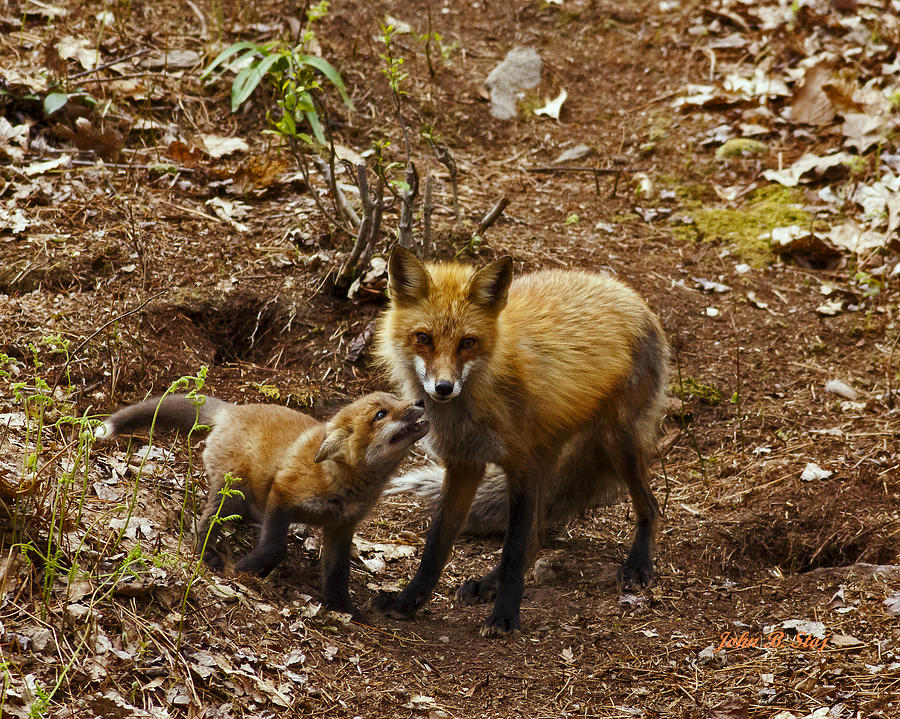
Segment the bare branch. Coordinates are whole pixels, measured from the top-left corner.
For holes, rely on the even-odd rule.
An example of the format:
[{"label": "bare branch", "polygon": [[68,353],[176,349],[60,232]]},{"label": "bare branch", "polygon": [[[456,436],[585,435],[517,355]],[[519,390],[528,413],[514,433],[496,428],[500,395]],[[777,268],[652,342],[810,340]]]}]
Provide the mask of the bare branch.
[{"label": "bare branch", "polygon": [[503,212],[509,203],[509,198],[504,195],[484,217],[479,224],[474,234],[476,235],[480,235],[486,230],[493,225]]},{"label": "bare branch", "polygon": [[458,195],[458,169],[454,160],[448,149],[445,145],[438,145],[430,136],[426,138],[431,146],[438,161],[447,168],[450,178],[453,196],[453,206],[457,228],[462,225],[462,218]]},{"label": "bare branch", "polygon": [[345,197],[337,184],[335,169],[336,152],[327,109],[316,93],[310,93],[318,113],[323,119],[322,123],[327,137],[329,154],[327,164],[317,154],[314,158],[314,162],[321,173],[325,178],[331,192],[332,203],[337,217],[342,220],[346,217],[353,228],[358,228],[360,224],[360,219],[353,209],[348,204]]},{"label": "bare branch", "polygon": [[369,235],[364,252],[357,266],[357,273],[367,267],[374,252],[375,246],[380,235],[380,228],[384,203],[384,182],[380,177],[376,186],[374,201],[372,203],[372,221],[369,231]]},{"label": "bare branch", "polygon": [[434,210],[433,195],[434,176],[430,172],[426,177],[423,207],[423,236],[421,250],[422,255],[419,259],[424,259],[428,258],[433,254],[432,233],[432,215]]},{"label": "bare branch", "polygon": [[527,172],[538,173],[593,173],[599,175],[616,175],[625,172],[639,172],[640,168],[624,166],[625,167],[603,168],[587,166],[564,166],[538,166],[527,168]]},{"label": "bare branch", "polygon": [[324,218],[336,226],[345,229],[338,219],[327,210],[311,183],[309,168],[304,154],[300,148],[298,142],[292,138],[291,143],[292,152],[300,168],[304,179],[316,205]]},{"label": "bare branch", "polygon": [[360,162],[357,166],[357,181],[362,205],[363,217],[360,223],[355,243],[350,255],[341,270],[335,283],[337,287],[342,288],[348,286],[353,275],[358,261],[369,241],[374,213],[374,204],[369,194],[367,178],[367,168],[365,162]]},{"label": "bare branch", "polygon": [[405,177],[408,188],[400,193],[401,204],[398,228],[398,241],[404,248],[413,249],[412,225],[415,201],[418,194],[419,184],[418,174],[414,164],[410,162],[407,168]]},{"label": "bare branch", "polygon": [[349,204],[345,196],[337,183],[333,170],[333,158],[330,164],[318,155],[314,155],[313,161],[320,173],[322,174],[329,186],[336,213],[346,218],[354,229],[360,226],[361,220],[355,211]]}]

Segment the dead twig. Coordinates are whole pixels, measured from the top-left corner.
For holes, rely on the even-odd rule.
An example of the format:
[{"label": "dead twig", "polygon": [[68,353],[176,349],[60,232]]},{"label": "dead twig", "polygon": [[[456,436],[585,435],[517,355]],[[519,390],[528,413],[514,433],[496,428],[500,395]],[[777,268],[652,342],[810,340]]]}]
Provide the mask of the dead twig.
[{"label": "dead twig", "polygon": [[68,78],[69,81],[77,79],[85,76],[114,66],[121,63],[144,55],[150,52],[151,48],[146,48],[130,54],[116,59],[100,65],[94,68],[70,75]]},{"label": "dead twig", "polygon": [[383,179],[379,177],[374,197],[370,195],[367,176],[367,165],[361,161],[357,166],[357,182],[362,203],[363,216],[360,222],[356,240],[350,255],[335,280],[335,288],[342,292],[346,291],[358,270],[366,266],[371,257],[379,234],[384,201],[384,184]]},{"label": "dead twig", "polygon": [[456,226],[460,227],[462,223],[462,218],[458,195],[458,169],[454,160],[447,147],[442,144],[437,144],[429,134],[425,136],[431,146],[437,160],[446,167],[450,178],[453,198],[453,207],[455,218]]},{"label": "dead twig", "polygon": [[480,235],[494,224],[509,204],[509,197],[503,196],[482,219],[476,229],[474,235]]},{"label": "dead twig", "polygon": [[640,168],[632,167],[599,168],[588,166],[548,166],[544,165],[527,168],[527,172],[540,173],[569,172],[570,173],[593,173],[596,175],[617,175],[624,172],[637,172],[642,170]]},{"label": "dead twig", "polygon": [[894,401],[893,396],[894,392],[893,385],[893,375],[892,370],[895,351],[900,340],[900,333],[897,334],[891,346],[887,364],[887,404],[889,409],[893,409],[894,405]]},{"label": "dead twig", "polygon": [[400,216],[398,227],[398,241],[404,248],[413,249],[412,225],[415,202],[419,188],[419,180],[417,171],[414,164],[410,161],[407,167],[405,178],[408,189],[403,190],[399,195],[401,201]]},{"label": "dead twig", "polygon": [[421,249],[423,258],[428,257],[433,253],[432,230],[432,215],[434,210],[433,195],[434,176],[429,173],[426,177],[423,206],[423,232],[422,245]]},{"label": "dead twig", "polygon": [[362,256],[356,271],[360,271],[368,265],[374,252],[375,247],[377,240],[380,235],[380,228],[384,203],[384,185],[383,180],[379,178],[375,189],[373,204],[373,216],[372,223]]},{"label": "dead twig", "polygon": [[354,228],[359,228],[361,220],[357,213],[349,204],[344,194],[338,185],[335,178],[333,159],[333,154],[331,161],[327,162],[317,154],[313,159],[314,164],[325,179],[329,187],[335,212],[342,219],[346,218]]},{"label": "dead twig", "polygon": [[347,219],[354,229],[359,227],[361,220],[353,209],[347,202],[336,181],[335,163],[336,153],[331,125],[326,108],[320,99],[314,92],[310,94],[321,118],[328,142],[328,159],[327,163],[318,155],[314,157],[314,162],[328,184],[335,212],[339,219]]}]

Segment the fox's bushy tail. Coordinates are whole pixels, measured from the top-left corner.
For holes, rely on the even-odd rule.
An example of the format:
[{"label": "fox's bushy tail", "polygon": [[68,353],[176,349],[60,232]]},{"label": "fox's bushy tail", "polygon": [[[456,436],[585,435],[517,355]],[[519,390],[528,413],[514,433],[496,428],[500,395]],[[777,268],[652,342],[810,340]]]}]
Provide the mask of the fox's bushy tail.
[{"label": "fox's bushy tail", "polygon": [[160,397],[155,397],[119,410],[106,419],[96,430],[96,437],[103,439],[108,439],[116,436],[129,434],[152,427],[157,431],[176,429],[188,433],[196,424],[213,426],[216,414],[228,403],[212,397],[204,396],[204,402],[198,406],[195,400],[183,394],[173,394]]},{"label": "fox's bushy tail", "polygon": [[[589,472],[580,473],[563,471],[554,475],[545,501],[546,523],[551,526],[562,523],[578,513],[615,499],[619,493],[619,483],[610,468],[609,473],[598,476],[595,464]],[[501,535],[506,531],[508,519],[508,501],[506,476],[502,469],[495,465],[488,465],[483,479],[474,498],[463,530],[465,534],[478,536]],[[431,505],[436,505],[441,493],[445,469],[436,463],[423,467],[414,469],[392,480],[386,489],[385,494],[409,492],[423,498]],[[560,470],[575,469],[571,465],[561,464]]]}]

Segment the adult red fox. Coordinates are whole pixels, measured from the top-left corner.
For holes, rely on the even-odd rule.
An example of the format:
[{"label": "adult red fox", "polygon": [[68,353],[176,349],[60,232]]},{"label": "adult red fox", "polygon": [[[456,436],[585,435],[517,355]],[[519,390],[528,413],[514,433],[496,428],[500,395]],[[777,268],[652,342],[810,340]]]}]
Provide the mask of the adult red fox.
[{"label": "adult red fox", "polygon": [[[337,412],[325,425],[300,412],[277,405],[234,405],[208,396],[200,406],[183,394],[158,397],[124,408],[111,415],[96,432],[103,439],[148,428],[190,431],[197,423],[211,428],[202,458],[210,481],[207,503],[198,525],[198,550],[206,543],[203,559],[212,569],[222,570],[225,562],[213,547],[220,527],[212,518],[237,514],[263,523],[258,546],[236,563],[235,570],[266,575],[279,564],[287,552],[287,531],[292,522],[323,526],[322,599],[327,608],[359,616],[348,592],[349,562],[354,529],[375,503],[394,469],[403,460],[412,444],[428,432],[429,423],[423,419],[423,402],[404,402],[384,392],[365,395]],[[220,496],[226,472],[241,480],[234,487],[244,495]]]},{"label": "adult red fox", "polygon": [[[432,428],[428,443],[444,464],[443,487],[417,573],[401,593],[379,593],[370,606],[392,618],[409,618],[429,598],[465,519],[476,532],[480,523],[497,523],[507,497],[507,529],[499,566],[484,577],[463,583],[456,598],[469,603],[496,601],[480,633],[485,636],[503,635],[519,628],[524,572],[531,566],[543,541],[545,521],[562,519],[595,504],[620,482],[629,490],[638,525],[632,546],[618,577],[627,586],[644,587],[653,577],[652,552],[658,520],[658,506],[647,479],[663,409],[667,380],[668,346],[658,319],[636,293],[611,277],[579,271],[548,270],[513,278],[511,258],[502,258],[478,270],[459,263],[425,265],[398,245],[389,257],[389,305],[377,331],[376,353],[396,384],[407,394],[423,400]],[[487,463],[498,465],[505,476],[505,488],[494,478],[480,487]]]}]

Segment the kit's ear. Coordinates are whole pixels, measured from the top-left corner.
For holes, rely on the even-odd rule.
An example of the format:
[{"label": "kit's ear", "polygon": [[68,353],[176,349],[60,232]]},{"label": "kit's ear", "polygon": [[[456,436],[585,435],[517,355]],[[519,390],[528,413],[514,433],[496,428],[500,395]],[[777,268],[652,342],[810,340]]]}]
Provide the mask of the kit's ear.
[{"label": "kit's ear", "polygon": [[325,435],[318,451],[315,457],[315,462],[320,463],[326,460],[341,461],[345,460],[345,452],[347,436],[347,430],[343,428],[338,428],[326,427]]}]

